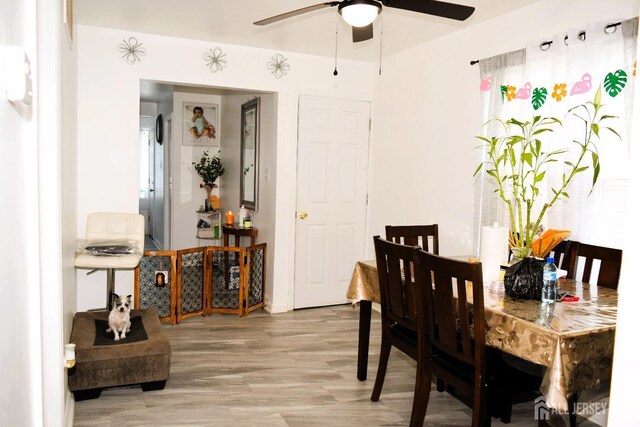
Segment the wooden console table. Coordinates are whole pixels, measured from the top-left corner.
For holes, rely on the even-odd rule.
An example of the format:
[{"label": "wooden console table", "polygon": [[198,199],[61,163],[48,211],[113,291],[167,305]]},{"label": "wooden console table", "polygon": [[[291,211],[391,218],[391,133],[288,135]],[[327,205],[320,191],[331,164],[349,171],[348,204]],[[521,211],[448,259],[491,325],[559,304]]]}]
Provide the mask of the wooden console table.
[{"label": "wooden console table", "polygon": [[250,246],[254,246],[256,243],[256,238],[258,234],[258,228],[245,228],[241,227],[237,224],[232,225],[222,225],[223,235],[223,242],[225,247],[229,247],[229,237],[231,234],[234,238],[234,242],[233,246],[240,246],[240,237],[250,237]]},{"label": "wooden console table", "polygon": [[[225,248],[229,246],[229,236],[233,236],[234,239],[232,247],[239,247],[240,243],[241,237],[250,237],[250,245],[252,248],[255,244],[258,233],[258,228],[244,228],[237,224],[230,225],[228,224],[222,226],[223,234],[223,244]],[[226,284],[230,283],[229,253],[225,251],[224,256],[224,275]],[[239,264],[239,254],[235,253],[236,264]]]}]

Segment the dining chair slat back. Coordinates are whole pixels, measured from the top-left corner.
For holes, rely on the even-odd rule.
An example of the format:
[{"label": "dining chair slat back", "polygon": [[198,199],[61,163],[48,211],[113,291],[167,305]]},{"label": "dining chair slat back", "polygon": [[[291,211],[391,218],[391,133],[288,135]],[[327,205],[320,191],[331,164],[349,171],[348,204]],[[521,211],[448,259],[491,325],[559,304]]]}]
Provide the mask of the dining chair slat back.
[{"label": "dining chair slat back", "polygon": [[378,401],[380,396],[384,381],[391,347],[395,347],[417,361],[418,346],[417,341],[417,311],[415,303],[414,254],[415,247],[394,243],[375,236],[374,243],[381,301],[381,343],[380,356],[376,378],[371,397],[371,401]]},{"label": "dining chair slat back", "polygon": [[[478,364],[478,369],[484,369],[481,362],[484,357],[485,345],[484,299],[481,267],[481,263],[472,263],[438,256],[422,251],[418,253],[416,261],[420,263],[417,268],[418,307],[423,307],[419,315],[421,319],[426,321],[429,346],[438,349],[448,356],[474,367]],[[471,344],[472,338],[478,344],[472,353]],[[473,306],[468,305],[470,295]],[[469,319],[474,320],[472,329]],[[470,336],[473,329],[474,337]],[[483,320],[476,323],[478,319]]]},{"label": "dining chair slat back", "polygon": [[618,249],[598,246],[582,243],[577,246],[576,257],[574,269],[569,273],[567,277],[573,279],[577,279],[580,268],[582,270],[581,279],[582,282],[590,282],[595,260],[599,260],[600,264],[596,282],[597,285],[617,290],[619,281],[623,250]]},{"label": "dining chair slat back", "polygon": [[385,228],[386,240],[410,246],[419,246],[424,250],[432,253],[439,254],[438,224],[432,224],[430,225],[405,225],[397,226],[387,225]]},{"label": "dining chair slat back", "polygon": [[[492,401],[501,394],[493,391],[496,386],[487,370],[487,352],[485,344],[485,321],[482,270],[481,263],[472,263],[444,257],[418,250],[415,254],[417,300],[420,344],[419,349],[419,358],[429,360],[425,365],[426,376],[435,375],[446,383],[449,390],[454,391],[456,396],[473,409],[472,426],[483,426],[491,424],[490,397]],[[422,385],[417,383],[413,406],[418,408],[416,416],[425,416],[428,399],[428,382],[425,378]],[[504,398],[495,400],[503,407],[508,405],[510,412],[510,401]],[[425,412],[421,413],[423,406]]]},{"label": "dining chair slat back", "polygon": [[386,244],[391,242],[380,241],[376,249],[376,259],[380,284],[381,300],[381,305],[389,319],[408,329],[417,330],[417,317],[415,303],[415,297],[413,271],[413,247],[397,244]]},{"label": "dining chair slat back", "polygon": [[555,264],[561,269],[566,271],[570,274],[575,271],[576,252],[579,245],[579,242],[568,240],[563,240],[553,248],[549,255],[550,256],[554,257]]}]

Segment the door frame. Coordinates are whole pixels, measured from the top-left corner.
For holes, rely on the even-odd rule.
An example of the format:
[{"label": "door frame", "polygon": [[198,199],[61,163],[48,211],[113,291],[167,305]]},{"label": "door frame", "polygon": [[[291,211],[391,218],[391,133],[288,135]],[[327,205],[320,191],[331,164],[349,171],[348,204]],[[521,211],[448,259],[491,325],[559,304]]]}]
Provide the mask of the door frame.
[{"label": "door frame", "polygon": [[163,194],[164,198],[163,206],[164,212],[163,221],[164,219],[163,231],[164,248],[167,250],[171,248],[172,200],[172,186],[173,178],[172,174],[173,168],[173,112],[166,116],[163,125],[163,133],[165,137],[163,162],[164,168],[163,178],[164,182]]},{"label": "door frame", "polygon": [[[151,200],[153,191],[155,187],[155,177],[151,178],[154,173],[153,169],[155,154],[155,142],[152,137],[152,133],[149,131],[147,135],[147,147],[148,145],[147,154],[148,169],[147,182],[147,186],[148,190],[147,195],[147,213],[146,224],[145,233],[152,237],[153,233],[153,221],[152,217],[153,215],[151,207],[152,203]],[[153,187],[151,186],[153,181]]]},{"label": "door frame", "polygon": [[[163,244],[160,250],[169,250],[171,247],[171,216],[172,206],[171,202],[172,172],[172,145],[173,137],[172,133],[173,113],[163,116],[163,129],[164,141],[162,145],[163,155],[162,160],[163,172],[161,177],[156,176],[156,151],[158,147],[155,138],[154,133],[149,129],[147,142],[148,146],[147,159],[149,171],[148,178],[149,191],[147,195],[148,199],[148,212],[147,217],[148,225],[145,229],[145,234],[150,236],[156,246],[160,246],[158,241],[155,238],[153,217],[154,213],[153,207],[158,179],[162,179],[163,203],[161,207],[163,220],[162,225],[162,238]],[[153,180],[153,187],[150,185]]]}]

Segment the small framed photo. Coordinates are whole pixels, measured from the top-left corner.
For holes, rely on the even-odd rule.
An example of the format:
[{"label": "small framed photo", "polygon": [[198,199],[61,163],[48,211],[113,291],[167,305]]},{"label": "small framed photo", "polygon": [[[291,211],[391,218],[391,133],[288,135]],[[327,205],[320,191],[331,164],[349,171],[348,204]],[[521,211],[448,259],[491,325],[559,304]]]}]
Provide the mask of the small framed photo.
[{"label": "small framed photo", "polygon": [[211,104],[192,102],[183,102],[182,112],[183,130],[183,145],[210,147],[219,146],[219,106],[216,104]]},{"label": "small framed photo", "polygon": [[168,280],[169,274],[168,276],[168,271],[155,271],[155,286],[158,287],[163,287],[168,284]]}]

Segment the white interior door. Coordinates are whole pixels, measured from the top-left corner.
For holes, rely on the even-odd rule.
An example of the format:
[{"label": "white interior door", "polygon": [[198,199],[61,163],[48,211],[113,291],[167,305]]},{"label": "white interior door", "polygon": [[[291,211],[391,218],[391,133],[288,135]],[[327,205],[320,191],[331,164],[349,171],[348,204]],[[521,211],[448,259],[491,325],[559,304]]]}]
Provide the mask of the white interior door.
[{"label": "white interior door", "polygon": [[345,294],[352,274],[355,261],[363,258],[365,249],[365,222],[366,216],[370,106],[368,102],[308,96],[301,96],[299,100],[297,198],[294,301],[294,308],[298,308],[338,304],[347,302]]}]

